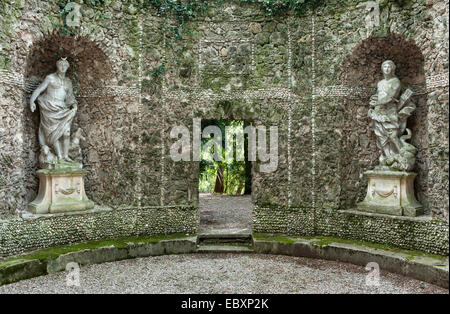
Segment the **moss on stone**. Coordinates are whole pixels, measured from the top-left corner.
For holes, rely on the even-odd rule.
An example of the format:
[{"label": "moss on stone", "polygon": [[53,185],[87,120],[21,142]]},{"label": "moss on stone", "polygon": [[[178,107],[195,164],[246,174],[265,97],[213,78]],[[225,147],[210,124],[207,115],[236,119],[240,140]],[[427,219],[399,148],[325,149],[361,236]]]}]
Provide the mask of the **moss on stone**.
[{"label": "moss on stone", "polygon": [[440,255],[423,252],[416,250],[408,250],[396,247],[391,245],[374,243],[362,241],[352,240],[343,239],[334,237],[314,236],[309,236],[295,237],[277,234],[270,234],[256,233],[252,236],[257,240],[274,241],[292,244],[296,242],[296,240],[311,240],[311,244],[314,245],[324,247],[331,245],[333,243],[339,243],[355,245],[368,247],[373,249],[382,250],[388,251],[396,253],[401,253],[407,255],[406,259],[411,260],[417,257],[427,257],[444,261],[449,257]]},{"label": "moss on stone", "polygon": [[161,235],[149,237],[125,237],[116,239],[95,241],[64,246],[58,246],[36,251],[32,253],[22,255],[18,257],[14,257],[6,260],[2,263],[0,263],[0,268],[8,266],[25,261],[34,260],[48,261],[55,259],[61,255],[88,249],[90,250],[108,246],[113,246],[117,248],[129,248],[129,243],[156,243],[165,240],[181,239],[190,236],[185,234],[172,234],[170,235]]},{"label": "moss on stone", "polygon": [[224,67],[215,67],[208,65],[206,65],[202,72],[200,79],[200,87],[207,89],[219,90],[225,88],[230,81],[230,75],[228,74],[228,70]]},{"label": "moss on stone", "polygon": [[252,235],[255,240],[272,241],[285,243],[288,244],[292,244],[296,242],[289,237],[283,235],[269,234],[256,233]]},{"label": "moss on stone", "polygon": [[19,265],[29,260],[25,259],[19,258],[17,259],[9,259],[5,261],[0,263],[0,271],[3,271],[7,269],[12,266]]},{"label": "moss on stone", "polygon": [[0,285],[12,283],[21,280],[27,279],[46,274],[45,264],[37,260],[33,260],[18,259],[12,260],[6,262],[0,263]]}]

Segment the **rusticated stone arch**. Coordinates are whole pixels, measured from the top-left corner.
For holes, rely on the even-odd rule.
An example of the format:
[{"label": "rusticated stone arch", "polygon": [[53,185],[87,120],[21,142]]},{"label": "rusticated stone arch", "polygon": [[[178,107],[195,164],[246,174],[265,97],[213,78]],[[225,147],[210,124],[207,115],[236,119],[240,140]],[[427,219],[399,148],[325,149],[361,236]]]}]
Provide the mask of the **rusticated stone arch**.
[{"label": "rusticated stone arch", "polygon": [[415,183],[417,197],[427,209],[427,159],[428,141],[426,95],[426,80],[424,66],[424,57],[421,50],[414,41],[405,39],[404,35],[396,34],[390,34],[385,37],[371,37],[358,44],[347,56],[341,65],[340,82],[351,90],[351,97],[344,97],[345,110],[344,133],[343,142],[344,146],[342,164],[344,181],[341,196],[341,201],[345,207],[351,207],[361,200],[366,192],[366,179],[361,177],[363,172],[373,168],[378,162],[379,153],[375,143],[375,136],[370,125],[370,121],[367,115],[369,107],[369,97],[375,93],[377,84],[382,78],[381,65],[384,60],[392,60],[396,65],[396,74],[402,82],[403,88],[412,88],[416,94],[414,98],[417,108],[408,121],[408,126],[413,132],[412,144],[418,148],[417,160],[414,171],[418,173]]},{"label": "rusticated stone arch", "polygon": [[106,82],[111,79],[112,71],[110,62],[108,57],[101,47],[102,45],[93,41],[87,37],[74,37],[55,33],[51,35],[44,36],[36,40],[30,48],[25,67],[24,75],[26,79],[36,78],[41,79],[46,75],[56,70],[56,61],[62,57],[66,57],[70,64],[67,74],[68,77],[80,84],[80,87],[87,86],[97,88],[104,86]]},{"label": "rusticated stone arch", "polygon": [[382,79],[381,66],[382,62],[386,60],[393,60],[397,67],[396,74],[404,84],[421,85],[425,85],[424,57],[420,49],[415,42],[406,40],[403,35],[397,34],[390,34],[385,37],[370,37],[363,41],[353,49],[343,62],[341,68],[342,70],[340,79],[343,85],[351,86],[372,87],[376,87],[376,83]]}]

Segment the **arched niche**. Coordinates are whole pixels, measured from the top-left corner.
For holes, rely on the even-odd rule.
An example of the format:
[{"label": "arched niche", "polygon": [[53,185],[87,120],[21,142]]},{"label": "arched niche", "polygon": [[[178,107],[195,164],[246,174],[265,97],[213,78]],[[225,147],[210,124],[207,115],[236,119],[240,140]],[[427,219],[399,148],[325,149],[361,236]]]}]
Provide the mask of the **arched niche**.
[{"label": "arched niche", "polygon": [[42,79],[48,74],[56,71],[56,61],[62,57],[66,57],[70,64],[67,75],[73,82],[75,87],[79,89],[86,88],[99,88],[105,85],[105,81],[111,80],[111,68],[109,59],[105,52],[100,48],[99,44],[86,37],[74,37],[66,35],[56,34],[40,37],[30,48],[25,66],[24,77],[30,79]]},{"label": "arched niche", "polygon": [[416,164],[414,171],[418,173],[415,183],[416,193],[419,201],[427,208],[427,157],[428,141],[426,95],[426,79],[424,67],[424,57],[421,50],[413,40],[407,40],[402,34],[390,34],[385,37],[370,37],[358,44],[346,57],[341,65],[340,84],[353,88],[352,97],[345,97],[343,101],[345,106],[344,145],[342,165],[345,180],[341,201],[345,207],[350,208],[363,199],[366,192],[367,180],[360,175],[365,171],[371,169],[378,164],[378,157],[380,153],[376,146],[376,139],[367,116],[370,96],[375,93],[377,83],[384,78],[381,71],[381,64],[386,60],[392,60],[396,65],[396,75],[401,80],[403,88],[411,88],[415,93],[414,100],[417,106],[416,110],[408,120],[408,126],[413,132],[411,143],[418,148]]},{"label": "arched niche", "polygon": [[404,85],[425,85],[424,57],[420,49],[415,42],[406,40],[403,35],[397,34],[390,34],[385,37],[370,37],[363,41],[350,51],[342,63],[340,80],[343,85],[359,87],[376,87],[377,82],[382,79],[381,66],[382,62],[386,60],[392,60],[396,65],[396,74],[400,79]]},{"label": "arched niche", "polygon": [[[93,112],[106,103],[97,97],[84,97],[92,93],[103,94],[98,92],[106,88],[113,77],[111,63],[108,56],[101,47],[103,43],[97,43],[86,37],[75,37],[57,33],[37,38],[29,48],[23,72],[24,80],[23,100],[25,104],[23,130],[25,137],[23,153],[24,166],[25,170],[24,178],[28,201],[35,197],[38,187],[38,180],[34,173],[38,168],[37,158],[40,150],[37,136],[39,124],[39,109],[32,114],[29,107],[29,98],[32,92],[47,75],[56,71],[56,62],[62,57],[67,58],[70,65],[66,75],[72,82],[78,103],[78,111],[72,126],[72,132],[80,127],[84,130],[87,142],[81,143],[84,157],[83,163],[88,164],[85,150],[90,146],[89,139],[89,134],[86,134],[87,128],[92,125]],[[91,182],[86,182],[88,187]]]}]

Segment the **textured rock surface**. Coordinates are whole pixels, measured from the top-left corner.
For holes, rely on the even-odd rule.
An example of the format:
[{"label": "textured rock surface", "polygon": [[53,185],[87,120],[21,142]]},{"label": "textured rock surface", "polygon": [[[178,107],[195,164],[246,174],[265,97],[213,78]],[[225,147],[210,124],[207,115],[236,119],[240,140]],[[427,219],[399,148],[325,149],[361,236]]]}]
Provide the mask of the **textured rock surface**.
[{"label": "textured rock surface", "polygon": [[[146,206],[157,206],[145,232],[194,230],[192,224],[198,217],[195,211],[172,210],[184,215],[168,213],[164,206],[198,206],[198,162],[173,162],[169,157],[171,127],[182,124],[192,128],[192,118],[252,120],[255,125],[279,126],[279,162],[277,171],[269,174],[260,173],[258,162],[253,167],[253,202],[257,207],[271,210],[255,211],[254,229],[268,232],[351,234],[355,237],[395,243],[431,251],[448,252],[448,39],[448,1],[406,1],[401,5],[394,1],[384,1],[381,7],[380,26],[374,29],[366,28],[364,8],[355,8],[360,1],[350,0],[342,4],[325,4],[299,17],[291,13],[282,17],[267,18],[258,6],[234,1],[218,4],[213,1],[209,10],[187,25],[189,30],[178,42],[169,28],[176,23],[157,16],[153,7],[141,9],[136,1],[107,1],[98,7],[84,6],[77,38],[60,29],[65,17],[56,1],[2,1],[0,29],[0,213],[2,238],[0,244],[2,254],[83,239],[89,234],[100,236],[122,230],[91,231],[91,215],[80,219],[78,228],[67,227],[67,220],[58,218],[37,228],[16,216],[36,196],[38,185],[36,171],[38,115],[30,113],[27,103],[30,91],[43,76],[53,71],[54,60],[65,54],[73,65],[68,74],[76,86],[79,111],[73,127],[82,127],[88,140],[81,143],[85,168],[89,171],[85,185],[88,198],[97,204],[115,207],[131,206],[133,214],[123,220],[131,220],[147,212]],[[402,223],[377,218],[373,226],[373,218],[342,219],[339,209],[351,209],[364,197],[367,181],[361,174],[375,165],[378,157],[367,114],[368,100],[380,78],[380,65],[385,58],[396,61],[399,78],[416,91],[417,110],[407,125],[413,130],[412,144],[418,148],[415,188],[418,200],[433,219],[433,223],[413,224],[412,231]],[[177,221],[188,220],[188,227]],[[52,230],[58,230],[58,236],[52,236]],[[16,230],[25,232],[18,236]]]},{"label": "textured rock surface", "polygon": [[255,207],[253,233],[278,233],[292,235],[314,236],[316,235],[331,236],[346,239],[360,240],[369,242],[393,245],[414,250],[443,255],[449,255],[449,230],[447,222],[428,217],[418,218],[413,218],[364,213],[357,211],[316,210],[312,211],[307,209],[265,208]]},{"label": "textured rock surface", "polygon": [[45,215],[5,220],[0,222],[1,234],[0,257],[18,254],[28,251],[60,245],[115,238],[134,236],[144,236],[159,235],[177,233],[196,234],[198,225],[198,211],[194,208],[167,207],[162,208],[130,209],[95,208],[87,213],[81,212],[69,215],[61,214]]}]

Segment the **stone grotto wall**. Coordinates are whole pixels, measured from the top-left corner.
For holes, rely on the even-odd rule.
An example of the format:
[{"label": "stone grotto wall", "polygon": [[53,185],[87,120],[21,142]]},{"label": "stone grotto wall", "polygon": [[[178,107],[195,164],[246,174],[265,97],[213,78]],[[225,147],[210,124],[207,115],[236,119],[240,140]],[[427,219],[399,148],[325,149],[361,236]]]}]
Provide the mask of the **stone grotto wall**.
[{"label": "stone grotto wall", "polygon": [[[170,130],[174,125],[185,125],[192,131],[193,118],[251,120],[254,125],[279,126],[279,163],[275,173],[261,173],[257,161],[253,166],[254,232],[269,232],[296,235],[324,235],[391,244],[448,256],[448,38],[448,1],[381,1],[379,27],[366,24],[367,13],[359,0],[327,1],[299,16],[291,12],[269,18],[257,5],[233,1],[222,3],[211,2],[207,11],[186,25],[181,39],[175,38],[176,20],[161,17],[153,7],[130,0],[109,0],[98,6],[82,5],[81,26],[72,30],[65,27],[60,1],[2,1],[0,7],[0,160],[0,257],[46,246],[120,236],[183,232],[196,234],[198,222],[198,162],[173,162],[169,155],[171,143]],[[28,101],[31,93],[45,75],[54,71],[55,63],[61,56],[67,56],[71,66],[68,75],[74,82],[79,109],[73,128],[82,128],[87,141],[82,142],[84,167],[89,171],[86,181],[87,196],[98,205],[94,211],[73,216],[55,215],[33,218],[22,213],[37,193],[38,181],[36,175],[38,113],[30,113]],[[412,142],[419,150],[416,167],[416,195],[427,211],[425,217],[397,219],[392,217],[362,214],[352,211],[365,194],[367,181],[361,174],[377,163],[378,154],[367,116],[368,101],[381,77],[380,66],[385,59],[395,60],[399,78],[416,92],[417,110],[408,122],[414,134]]]}]

